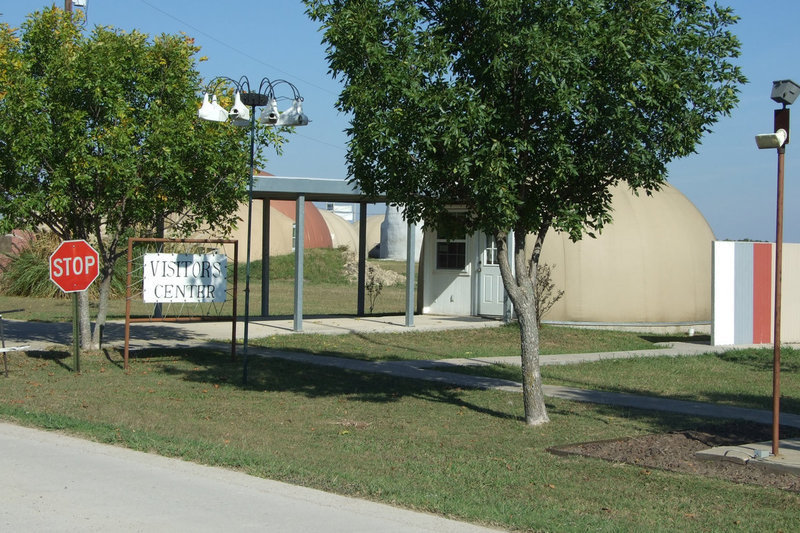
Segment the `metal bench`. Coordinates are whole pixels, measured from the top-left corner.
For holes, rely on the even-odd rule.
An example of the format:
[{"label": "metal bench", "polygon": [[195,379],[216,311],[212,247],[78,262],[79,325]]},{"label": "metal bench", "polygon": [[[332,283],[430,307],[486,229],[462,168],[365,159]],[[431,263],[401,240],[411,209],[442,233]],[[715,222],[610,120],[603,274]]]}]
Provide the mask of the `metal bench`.
[{"label": "metal bench", "polygon": [[4,372],[5,377],[7,378],[9,373],[8,368],[7,353],[14,351],[23,351],[31,347],[29,345],[6,347],[5,342],[3,322],[2,314],[0,314],[0,352],[3,358]]}]

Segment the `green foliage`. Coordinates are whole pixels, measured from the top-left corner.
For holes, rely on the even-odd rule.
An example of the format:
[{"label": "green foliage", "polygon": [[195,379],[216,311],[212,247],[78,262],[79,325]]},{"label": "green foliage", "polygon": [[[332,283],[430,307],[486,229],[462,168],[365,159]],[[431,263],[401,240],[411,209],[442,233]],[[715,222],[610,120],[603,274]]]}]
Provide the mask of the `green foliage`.
[{"label": "green foliage", "polygon": [[0,273],[0,292],[5,295],[16,296],[43,297],[55,298],[65,295],[49,278],[49,257],[59,244],[60,240],[52,234],[43,234],[35,237],[17,253],[7,255],[8,263]]},{"label": "green foliage", "polygon": [[[100,26],[84,35],[74,17],[81,17],[53,7],[31,14],[18,32],[0,23],[0,231],[12,228],[47,228],[64,239],[92,239],[101,257],[101,281],[109,281],[116,261],[126,253],[126,238],[155,236],[160,220],[172,234],[187,234],[205,225],[224,235],[235,223],[238,203],[245,198],[249,159],[248,131],[229,125],[203,123],[197,116],[200,80],[194,61],[198,49],[186,35],[160,35],[153,38],[136,31],[128,32]],[[107,283],[102,283],[98,325],[104,322],[107,294],[103,294]],[[258,132],[259,143],[280,141],[278,136],[264,129]]]},{"label": "green foliage", "polygon": [[[611,187],[621,182],[649,194],[665,183],[667,163],[694,151],[703,134],[738,103],[738,86],[747,80],[730,60],[739,55],[739,42],[728,28],[737,21],[731,10],[699,0],[590,0],[522,2],[518,0],[304,0],[311,18],[322,24],[331,72],[345,83],[337,107],[350,115],[348,162],[350,174],[366,194],[385,195],[412,222],[424,221],[427,228],[446,229],[457,215],[466,232],[481,231],[498,239],[499,263],[505,289],[523,326],[521,338],[526,414],[528,424],[547,422],[538,370],[535,279],[541,245],[549,229],[565,232],[575,241],[610,222]],[[516,234],[515,274],[509,264],[507,236]],[[523,237],[534,231],[538,239],[534,249],[526,258]]]},{"label": "green foliage", "polygon": [[728,27],[737,21],[730,10],[695,0],[609,2],[605,0],[522,2],[514,0],[495,0],[488,4],[465,1],[305,0],[310,16],[322,23],[332,73],[345,81],[338,108],[352,114],[348,160],[351,174],[366,193],[384,193],[414,220],[437,226],[448,217],[448,204],[464,205],[468,229],[494,234],[516,228],[519,235],[549,227],[567,232],[577,240],[585,230],[601,229],[610,218],[610,187],[620,180],[650,193],[664,183],[668,161],[692,153],[702,135],[737,103],[738,85],[746,80],[730,59],[739,55],[739,43]]},{"label": "green foliage", "polygon": [[[35,235],[29,244],[17,253],[8,255],[8,264],[0,272],[0,294],[7,296],[15,296],[41,298],[65,298],[69,296],[51,281],[49,269],[49,259],[62,240],[51,233],[41,233]],[[115,265],[111,280],[111,297],[121,298],[125,296],[126,290],[126,262],[118,261]],[[89,294],[95,298],[99,294],[96,282],[89,289]]]},{"label": "green foliage", "polygon": [[[314,283],[347,284],[348,280],[344,271],[345,256],[343,250],[335,249],[312,248],[304,251],[304,280]],[[270,280],[294,280],[295,266],[295,253],[269,257]],[[261,281],[262,260],[251,261],[251,280]],[[243,262],[239,267],[240,280],[244,280],[245,266]]]}]

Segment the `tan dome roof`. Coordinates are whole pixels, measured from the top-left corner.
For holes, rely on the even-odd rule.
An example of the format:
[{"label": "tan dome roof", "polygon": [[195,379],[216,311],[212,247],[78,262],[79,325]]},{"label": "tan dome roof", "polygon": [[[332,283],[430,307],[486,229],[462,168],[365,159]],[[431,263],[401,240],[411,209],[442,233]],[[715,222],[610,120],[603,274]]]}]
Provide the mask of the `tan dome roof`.
[{"label": "tan dome roof", "polygon": [[331,211],[321,210],[319,212],[326,224],[329,230],[333,248],[346,247],[353,251],[358,251],[358,226],[349,222]]},{"label": "tan dome roof", "polygon": [[[565,291],[561,300],[544,316],[544,320],[587,322],[677,322],[706,321],[711,319],[711,249],[714,235],[705,218],[681,192],[668,184],[651,196],[634,196],[627,187],[619,186],[613,190],[613,221],[594,239],[586,237],[574,244],[565,234],[549,233],[545,239],[540,262],[552,265],[552,278],[557,288]],[[533,237],[529,236],[525,246],[532,250]]]}]

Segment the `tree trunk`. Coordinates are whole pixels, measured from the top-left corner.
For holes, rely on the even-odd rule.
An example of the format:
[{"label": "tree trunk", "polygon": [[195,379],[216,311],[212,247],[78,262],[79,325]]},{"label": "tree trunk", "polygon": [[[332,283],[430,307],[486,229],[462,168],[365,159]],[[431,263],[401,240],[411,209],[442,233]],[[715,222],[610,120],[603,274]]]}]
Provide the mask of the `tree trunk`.
[{"label": "tree trunk", "polygon": [[526,424],[534,426],[543,424],[549,421],[544,400],[539,361],[539,329],[536,322],[535,303],[535,286],[538,261],[538,254],[534,252],[537,259],[529,264],[525,257],[524,244],[524,237],[517,238],[514,253],[515,272],[512,271],[508,258],[508,233],[502,232],[496,235],[498,246],[498,260],[505,289],[514,306],[520,327],[523,398]]},{"label": "tree trunk", "polygon": [[108,304],[111,285],[111,280],[112,276],[111,272],[103,272],[99,292],[99,300],[97,317],[91,341],[92,349],[100,349],[102,338],[102,331],[105,325],[107,314]]},{"label": "tree trunk", "polygon": [[521,342],[521,357],[523,381],[523,397],[525,416],[525,420],[528,425],[540,425],[549,421],[546,409],[541,379],[539,355],[539,328],[536,322],[535,313],[535,306],[532,301],[519,308],[515,302],[515,310],[519,321]]}]

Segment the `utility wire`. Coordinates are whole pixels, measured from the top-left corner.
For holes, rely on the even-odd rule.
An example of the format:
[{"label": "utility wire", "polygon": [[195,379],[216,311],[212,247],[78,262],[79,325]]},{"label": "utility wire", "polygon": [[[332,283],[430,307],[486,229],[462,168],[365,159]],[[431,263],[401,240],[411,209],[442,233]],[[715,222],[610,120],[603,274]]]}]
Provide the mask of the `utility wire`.
[{"label": "utility wire", "polygon": [[212,40],[249,59],[292,78],[300,81],[307,85],[315,87],[317,89],[338,97],[338,94],[328,89],[309,81],[303,79],[296,75],[269,63],[219,39],[195,26],[164,10],[147,0],[139,0],[144,4],[170,18],[182,24],[196,32]]}]

